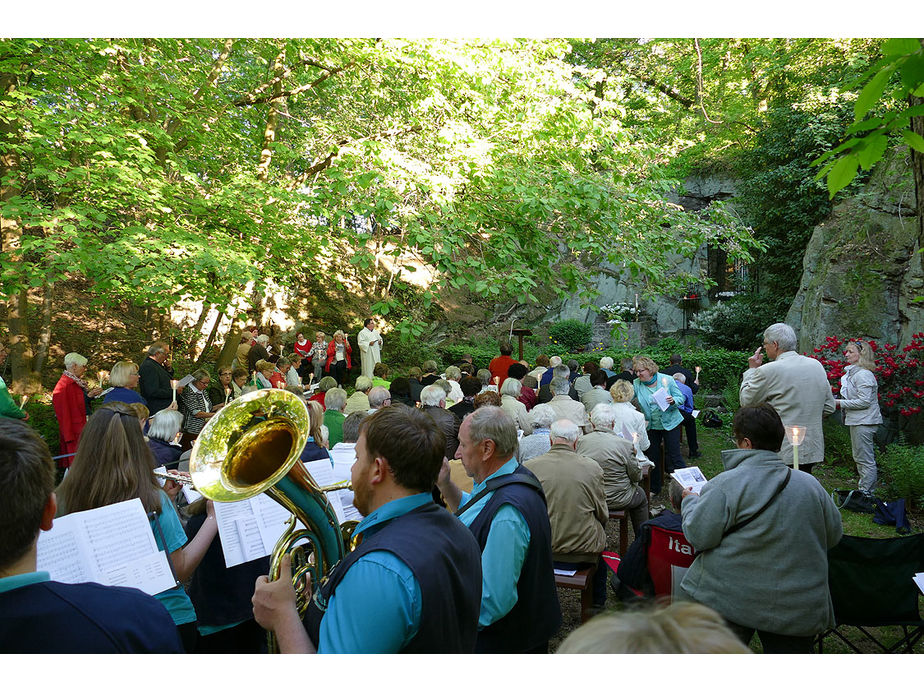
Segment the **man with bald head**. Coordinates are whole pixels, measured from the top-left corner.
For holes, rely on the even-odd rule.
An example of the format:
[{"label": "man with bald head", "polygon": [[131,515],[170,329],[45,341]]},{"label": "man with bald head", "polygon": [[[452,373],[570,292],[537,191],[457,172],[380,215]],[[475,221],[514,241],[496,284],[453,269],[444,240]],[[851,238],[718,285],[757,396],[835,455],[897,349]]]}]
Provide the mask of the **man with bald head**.
[{"label": "man with bald head", "polygon": [[512,418],[500,407],[482,406],[464,418],[459,431],[459,445],[456,455],[475,484],[471,493],[463,493],[450,479],[448,461],[444,466],[437,484],[447,505],[474,534],[482,553],[482,599],[476,652],[501,653],[539,653],[548,651],[548,641],[561,625],[561,615],[553,573],[550,524],[543,490],[537,478],[516,460],[517,428]]}]

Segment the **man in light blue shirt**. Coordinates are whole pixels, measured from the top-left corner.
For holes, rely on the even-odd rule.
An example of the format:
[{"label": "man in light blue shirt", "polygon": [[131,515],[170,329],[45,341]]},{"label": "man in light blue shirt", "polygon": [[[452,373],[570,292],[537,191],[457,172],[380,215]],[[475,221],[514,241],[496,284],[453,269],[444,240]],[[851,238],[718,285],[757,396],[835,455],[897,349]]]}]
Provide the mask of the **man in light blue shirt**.
[{"label": "man in light blue shirt", "polygon": [[284,559],[278,581],[259,578],[253,600],[255,617],[262,627],[275,632],[281,652],[364,653],[433,652],[442,653],[473,652],[481,597],[481,572],[477,542],[459,520],[432,502],[431,490],[442,465],[446,437],[427,414],[415,408],[393,405],[363,419],[355,449],[356,461],[351,469],[355,506],[365,517],[354,532],[363,542],[335,566],[312,600],[303,621],[296,608],[289,560]]},{"label": "man in light blue shirt", "polygon": [[551,530],[541,486],[535,476],[516,462],[517,436],[514,420],[499,407],[485,406],[465,417],[459,431],[459,447],[456,454],[474,484],[471,494],[462,492],[450,479],[448,462],[443,465],[438,484],[447,505],[474,534],[481,548],[482,581],[477,652],[518,652],[547,651],[548,640],[558,628],[561,619],[551,560]]}]

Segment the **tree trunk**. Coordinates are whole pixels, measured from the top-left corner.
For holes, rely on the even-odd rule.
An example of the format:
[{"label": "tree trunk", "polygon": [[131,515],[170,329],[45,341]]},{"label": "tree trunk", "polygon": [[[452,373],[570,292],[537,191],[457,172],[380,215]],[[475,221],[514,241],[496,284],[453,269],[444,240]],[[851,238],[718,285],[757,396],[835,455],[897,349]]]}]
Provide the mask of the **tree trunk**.
[{"label": "tree trunk", "polygon": [[46,362],[49,351],[52,329],[52,310],[54,290],[54,282],[50,281],[46,278],[43,287],[43,298],[41,330],[37,347],[33,360],[33,371],[40,374]]},{"label": "tree trunk", "polygon": [[238,321],[233,322],[226,336],[226,340],[216,363],[216,368],[230,365],[236,356],[237,349],[240,344],[244,326]]},{"label": "tree trunk", "polygon": [[209,334],[206,342],[196,362],[197,367],[202,365],[202,362],[205,358],[214,340],[219,328],[220,324],[225,316],[225,312],[220,310]]},{"label": "tree trunk", "polygon": [[273,87],[273,98],[270,102],[269,110],[263,136],[263,143],[260,160],[257,170],[257,179],[262,182],[267,180],[273,154],[273,150],[278,124],[278,114],[285,105],[285,98],[281,96],[283,87],[283,78],[285,71],[285,55],[283,43],[280,41],[280,50],[275,59],[273,65],[274,76],[276,81]]},{"label": "tree trunk", "polygon": [[[924,153],[910,148],[916,195],[917,226],[918,248],[924,248]],[[924,138],[924,115],[911,118],[911,129],[920,136]],[[910,106],[918,106],[924,104],[924,98],[909,96]],[[919,262],[924,263],[923,253],[918,253]]]},{"label": "tree trunk", "polygon": [[213,305],[211,302],[207,301],[203,303],[202,309],[192,330],[193,333],[187,348],[188,356],[190,360],[196,360],[196,347],[198,340],[201,335],[201,330],[207,316]]}]

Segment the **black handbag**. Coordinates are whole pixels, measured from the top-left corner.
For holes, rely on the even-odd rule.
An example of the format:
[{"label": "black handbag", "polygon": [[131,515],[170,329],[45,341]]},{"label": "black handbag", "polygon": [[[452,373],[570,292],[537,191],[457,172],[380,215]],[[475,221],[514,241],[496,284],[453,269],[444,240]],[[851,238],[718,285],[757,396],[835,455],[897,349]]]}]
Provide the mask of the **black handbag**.
[{"label": "black handbag", "polygon": [[718,428],[722,427],[722,420],[713,410],[709,410],[704,413],[702,424],[703,426],[711,428]]}]

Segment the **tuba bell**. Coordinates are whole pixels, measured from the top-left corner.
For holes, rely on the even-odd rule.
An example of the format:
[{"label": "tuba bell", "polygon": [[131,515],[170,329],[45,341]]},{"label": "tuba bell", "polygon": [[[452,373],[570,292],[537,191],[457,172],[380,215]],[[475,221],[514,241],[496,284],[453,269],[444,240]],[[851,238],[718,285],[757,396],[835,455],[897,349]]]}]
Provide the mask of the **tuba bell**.
[{"label": "tuba bell", "polygon": [[[348,486],[321,488],[298,460],[309,436],[310,424],[308,409],[300,397],[283,389],[262,389],[232,400],[207,422],[194,444],[190,459],[190,475],[197,492],[218,503],[244,500],[265,492],[292,513],[286,530],[277,542],[271,557],[270,580],[278,580],[282,558],[292,553],[292,571],[299,615],[303,614],[308,605],[305,587],[307,574],[317,586],[345,553],[350,543],[349,530],[340,526],[325,491]],[[276,651],[275,637],[268,633],[269,652]],[[306,539],[314,559],[308,560],[304,545]],[[296,529],[296,520],[301,522],[305,529]]]}]

